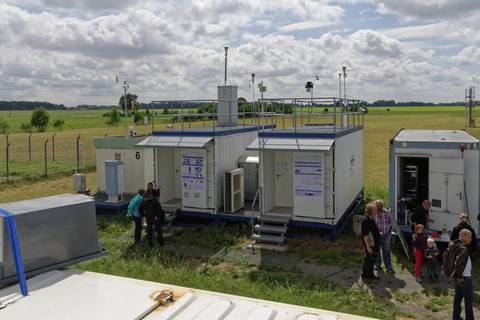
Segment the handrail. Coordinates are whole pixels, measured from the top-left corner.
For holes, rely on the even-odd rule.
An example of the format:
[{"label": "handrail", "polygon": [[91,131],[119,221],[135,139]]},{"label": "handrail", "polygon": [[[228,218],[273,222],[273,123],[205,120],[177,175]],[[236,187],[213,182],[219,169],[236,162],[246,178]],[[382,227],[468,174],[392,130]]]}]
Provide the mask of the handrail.
[{"label": "handrail", "polygon": [[19,281],[20,289],[23,296],[28,296],[28,290],[22,257],[21,252],[14,215],[6,210],[0,208],[0,217],[4,218],[10,242],[16,270]]}]

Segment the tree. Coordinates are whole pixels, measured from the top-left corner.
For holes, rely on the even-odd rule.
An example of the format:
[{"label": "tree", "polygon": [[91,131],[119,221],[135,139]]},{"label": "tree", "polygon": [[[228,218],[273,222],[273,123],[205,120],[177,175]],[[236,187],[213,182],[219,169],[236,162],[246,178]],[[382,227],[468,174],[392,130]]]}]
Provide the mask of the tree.
[{"label": "tree", "polygon": [[61,131],[62,131],[65,123],[66,122],[62,119],[58,119],[54,121],[53,126],[55,128]]},{"label": "tree", "polygon": [[[137,95],[128,93],[127,96],[127,111],[129,111],[131,115],[131,112],[136,113],[140,105],[140,104],[138,101],[138,97]],[[124,109],[125,107],[125,95],[122,95],[119,100],[119,104],[120,108]]]},{"label": "tree", "polygon": [[109,125],[114,126],[118,126],[118,123],[119,125],[121,119],[121,115],[118,109],[112,109],[111,111],[104,114],[104,115],[102,116],[107,117],[106,123]]},{"label": "tree", "polygon": [[9,132],[9,125],[7,121],[2,118],[0,118],[0,132],[1,134],[5,134]]},{"label": "tree", "polygon": [[21,125],[20,129],[24,132],[27,133],[32,133],[32,131],[33,127],[32,127],[31,123],[27,122],[23,122]]},{"label": "tree", "polygon": [[48,126],[49,121],[50,117],[47,111],[44,107],[38,107],[33,111],[30,123],[31,123],[31,125],[37,129],[37,132],[45,132]]}]

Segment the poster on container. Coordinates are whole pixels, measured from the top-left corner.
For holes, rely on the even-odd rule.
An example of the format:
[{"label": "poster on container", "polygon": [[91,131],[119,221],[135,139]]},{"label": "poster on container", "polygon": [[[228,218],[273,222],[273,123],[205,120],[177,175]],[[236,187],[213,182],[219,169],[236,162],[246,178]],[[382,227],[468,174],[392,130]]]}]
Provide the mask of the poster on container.
[{"label": "poster on container", "polygon": [[205,159],[206,157],[205,150],[183,150],[182,155],[182,183],[183,205],[187,207],[191,207],[206,208],[206,168]]},{"label": "poster on container", "polygon": [[323,153],[296,153],[294,161],[294,172],[295,194],[296,196],[317,197],[323,196],[324,186],[324,175],[323,171],[324,161],[324,157]]},{"label": "poster on container", "polygon": [[294,195],[295,215],[320,218],[324,216],[324,153],[322,152],[311,153],[307,152],[297,152],[294,156]]}]

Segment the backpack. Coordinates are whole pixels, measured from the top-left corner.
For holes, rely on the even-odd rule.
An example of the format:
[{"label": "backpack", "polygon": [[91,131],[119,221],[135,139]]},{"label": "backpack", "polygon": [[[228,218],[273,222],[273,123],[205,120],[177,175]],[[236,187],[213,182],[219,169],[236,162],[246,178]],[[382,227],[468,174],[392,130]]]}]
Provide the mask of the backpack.
[{"label": "backpack", "polygon": [[448,246],[443,256],[442,273],[446,276],[450,278],[452,278],[454,274],[455,270],[455,262],[457,255],[458,250],[462,244],[462,243],[458,241]]}]

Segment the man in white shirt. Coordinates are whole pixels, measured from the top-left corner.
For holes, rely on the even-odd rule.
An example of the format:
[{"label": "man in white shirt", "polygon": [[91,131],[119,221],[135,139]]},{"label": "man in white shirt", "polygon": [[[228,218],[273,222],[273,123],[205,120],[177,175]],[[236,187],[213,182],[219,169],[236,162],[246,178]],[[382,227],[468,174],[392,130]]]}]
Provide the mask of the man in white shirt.
[{"label": "man in white shirt", "polygon": [[473,305],[472,267],[472,262],[468,253],[467,246],[472,242],[472,233],[467,229],[460,230],[459,241],[461,241],[460,245],[456,252],[454,279],[455,279],[455,293],[452,318],[454,320],[458,320],[462,319],[460,315],[461,313],[461,303],[464,299],[465,307],[465,320],[474,320]]}]

